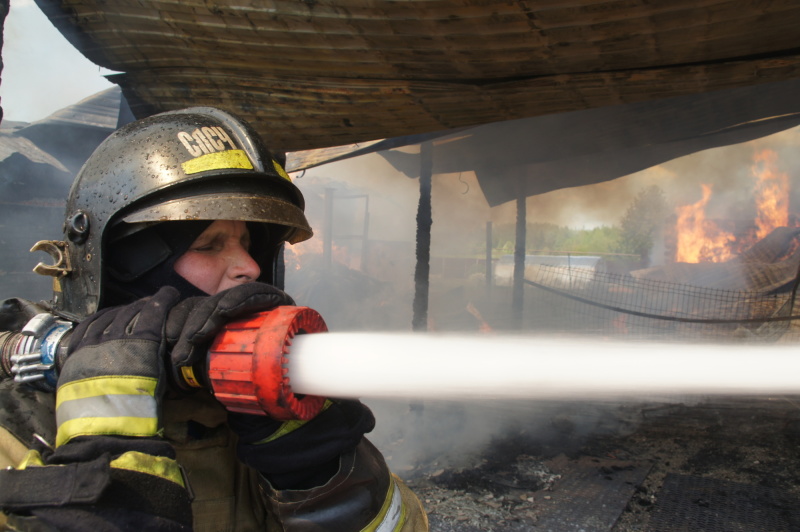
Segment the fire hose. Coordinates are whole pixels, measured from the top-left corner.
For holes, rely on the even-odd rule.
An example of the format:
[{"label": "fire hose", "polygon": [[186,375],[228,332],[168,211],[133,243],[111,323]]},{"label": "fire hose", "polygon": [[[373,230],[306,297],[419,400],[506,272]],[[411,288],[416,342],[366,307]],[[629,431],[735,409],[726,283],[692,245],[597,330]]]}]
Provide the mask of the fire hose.
[{"label": "fire hose", "polygon": [[[472,400],[499,399],[635,399],[684,395],[795,395],[800,393],[800,357],[794,344],[763,345],[750,343],[698,344],[600,339],[591,337],[496,334],[351,333],[305,334],[328,331],[321,316],[311,308],[286,306],[231,322],[216,337],[205,360],[192,371],[229,410],[271,416],[279,420],[313,418],[322,407],[325,397]],[[53,389],[65,357],[71,324],[46,313],[31,320],[21,333],[0,333],[0,377],[30,383],[43,389]]]},{"label": "fire hose", "polygon": [[[230,322],[216,337],[206,358],[193,373],[207,376],[211,393],[229,410],[243,413],[265,415],[281,420],[299,419],[304,420],[313,418],[323,407],[326,398],[314,395],[294,395],[288,373],[287,364],[293,339],[299,334],[325,332],[328,328],[319,313],[307,307],[283,306]],[[72,324],[48,313],[36,315],[19,333],[6,332],[0,333],[0,377],[7,378],[13,377],[17,382],[28,383],[45,390],[53,390],[57,382],[58,373],[69,354],[67,348]],[[198,386],[197,382],[186,382],[190,386]]]}]

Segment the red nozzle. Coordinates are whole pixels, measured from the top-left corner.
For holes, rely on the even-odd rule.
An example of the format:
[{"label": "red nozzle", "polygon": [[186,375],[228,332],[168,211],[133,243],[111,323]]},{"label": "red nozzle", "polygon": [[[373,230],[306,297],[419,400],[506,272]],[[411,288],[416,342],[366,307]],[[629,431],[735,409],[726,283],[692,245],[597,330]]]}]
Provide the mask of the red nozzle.
[{"label": "red nozzle", "polygon": [[255,314],[246,318],[229,323],[217,337],[211,347],[208,358],[208,375],[214,395],[228,410],[242,413],[264,415],[280,420],[300,419],[307,420],[317,415],[324,405],[325,397],[307,395],[300,398],[292,393],[287,364],[292,338],[297,334],[323,332],[327,331],[327,326],[319,313],[307,307],[283,306],[272,310]]}]

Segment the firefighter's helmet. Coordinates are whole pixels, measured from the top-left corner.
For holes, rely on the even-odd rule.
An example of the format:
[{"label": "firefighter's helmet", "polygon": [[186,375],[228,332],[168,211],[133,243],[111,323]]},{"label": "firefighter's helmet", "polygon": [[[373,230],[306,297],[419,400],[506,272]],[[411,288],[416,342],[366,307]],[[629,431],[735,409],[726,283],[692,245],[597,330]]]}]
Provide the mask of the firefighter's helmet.
[{"label": "firefighter's helmet", "polygon": [[63,256],[55,267],[42,266],[39,272],[54,275],[54,309],[82,318],[107,305],[105,291],[108,275],[109,245],[167,221],[231,219],[269,225],[269,242],[256,258],[262,270],[261,282],[273,282],[278,254],[283,242],[296,243],[311,237],[312,232],[305,217],[303,196],[274,156],[266,149],[257,133],[245,122],[230,113],[211,107],[196,107],[154,115],[124,126],[106,139],[88,159],[76,177],[67,200],[63,242],[45,242],[33,247]]}]

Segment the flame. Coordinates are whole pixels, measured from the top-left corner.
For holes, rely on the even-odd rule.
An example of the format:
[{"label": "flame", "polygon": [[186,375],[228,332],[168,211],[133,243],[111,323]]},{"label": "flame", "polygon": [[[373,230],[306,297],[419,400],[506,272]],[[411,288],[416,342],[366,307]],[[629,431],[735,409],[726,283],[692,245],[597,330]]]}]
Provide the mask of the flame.
[{"label": "flame", "polygon": [[723,262],[751,246],[765,237],[778,227],[790,226],[789,205],[789,179],[787,174],[778,170],[778,157],[776,151],[765,149],[754,154],[751,172],[756,181],[753,190],[753,194],[756,211],[753,230],[737,237],[706,218],[705,209],[710,199],[712,190],[710,185],[702,184],[703,198],[694,204],[678,207],[676,228],[677,236],[676,260],[680,262]]},{"label": "flame", "polygon": [[[287,269],[300,270],[309,260],[313,261],[324,255],[324,244],[322,238],[313,238],[291,246],[284,247],[284,258]],[[331,247],[331,261],[345,265],[351,269],[356,269],[360,267],[361,257],[353,253],[348,246],[342,246],[334,244]]]},{"label": "flame", "polygon": [[756,235],[758,240],[762,239],[776,228],[788,226],[789,222],[789,203],[788,199],[789,185],[788,175],[777,170],[777,153],[772,150],[765,149],[755,155],[753,165],[751,169],[757,180],[755,187],[755,198],[757,209],[757,215],[755,222],[757,230]]},{"label": "flame", "polygon": [[303,264],[304,257],[315,255],[322,255],[323,250],[322,245],[322,240],[318,238],[313,238],[284,248],[284,259],[287,269],[296,270],[300,270]]},{"label": "flame", "polygon": [[702,199],[695,203],[677,208],[677,246],[676,261],[681,262],[719,262],[729,259],[732,255],[729,245],[735,240],[734,235],[722,229],[714,222],[706,219],[705,208],[711,197],[712,186],[702,183]]},{"label": "flame", "polygon": [[480,332],[484,333],[488,333],[493,331],[492,327],[487,323],[479,311],[471,301],[467,305],[466,310],[477,320],[479,324],[479,328]]}]

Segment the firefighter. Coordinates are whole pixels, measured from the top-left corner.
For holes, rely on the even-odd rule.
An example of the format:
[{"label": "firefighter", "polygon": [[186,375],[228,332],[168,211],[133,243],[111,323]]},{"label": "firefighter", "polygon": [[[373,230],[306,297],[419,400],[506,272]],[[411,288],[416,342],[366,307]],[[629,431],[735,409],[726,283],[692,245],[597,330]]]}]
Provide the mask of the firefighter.
[{"label": "firefighter", "polygon": [[280,164],[246,123],[219,108],[198,107],[155,115],[120,128],[100,145],[77,175],[67,201],[63,241],[40,242],[35,248],[52,252],[54,264],[40,264],[36,271],[53,276],[54,292],[52,302],[36,304],[20,299],[5,299],[0,310],[0,330],[18,330],[41,312],[67,324],[63,337],[70,347],[56,383],[38,379],[33,386],[5,379],[0,386],[0,517],[11,530],[236,530],[427,531],[427,518],[417,498],[388,468],[379,451],[363,436],[375,426],[371,411],[358,401],[327,400],[322,411],[310,421],[278,421],[268,417],[229,412],[201,386],[204,377],[191,372],[219,329],[233,318],[295,302],[275,286],[281,245],[310,239],[312,232],[304,214],[304,199]]}]

